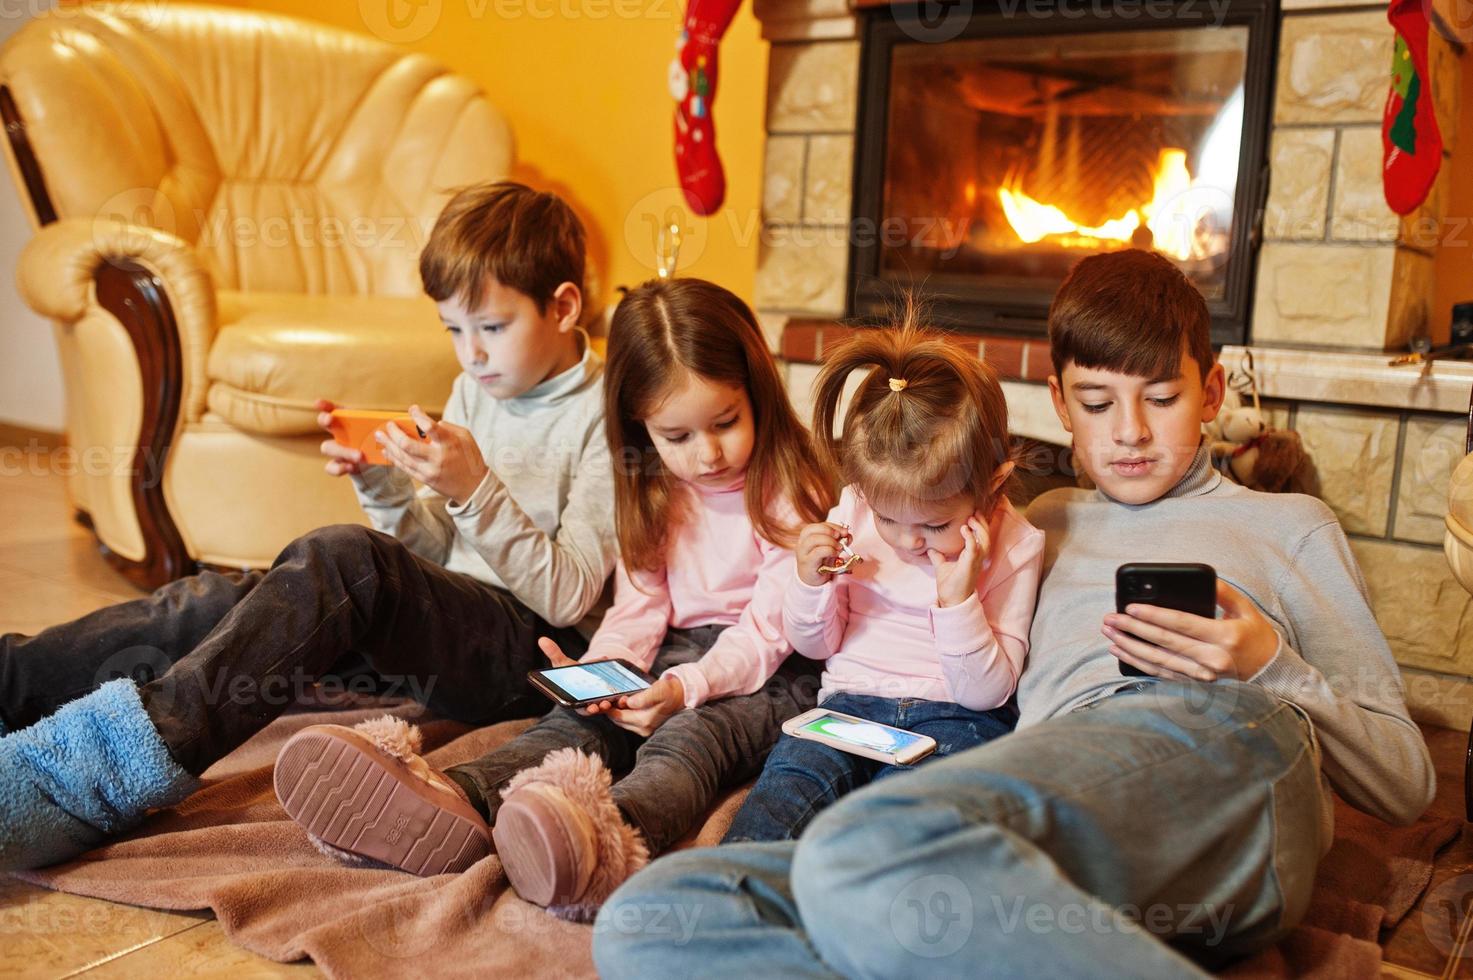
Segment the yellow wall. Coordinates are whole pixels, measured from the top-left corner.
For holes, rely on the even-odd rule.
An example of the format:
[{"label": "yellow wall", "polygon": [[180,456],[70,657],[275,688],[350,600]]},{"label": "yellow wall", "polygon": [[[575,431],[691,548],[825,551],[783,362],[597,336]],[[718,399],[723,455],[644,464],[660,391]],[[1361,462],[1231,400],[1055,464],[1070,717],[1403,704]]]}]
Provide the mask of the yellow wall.
[{"label": "yellow wall", "polygon": [[[695,218],[683,204],[673,163],[672,106],[666,79],[686,0],[318,0],[311,5],[285,0],[213,0],[224,5],[294,15],[399,42],[475,79],[510,120],[518,145],[518,179],[567,197],[590,228],[590,254],[599,272],[599,290],[607,303],[615,285],[634,285],[654,275],[653,223],[677,205],[689,232],[679,272],[712,279],[751,301],[756,261],[767,51],[752,13],[744,6],[721,45],[719,86],[714,111],[719,146],[729,182],[726,206],[710,219]],[[404,33],[395,36],[387,13],[398,15]]]}]

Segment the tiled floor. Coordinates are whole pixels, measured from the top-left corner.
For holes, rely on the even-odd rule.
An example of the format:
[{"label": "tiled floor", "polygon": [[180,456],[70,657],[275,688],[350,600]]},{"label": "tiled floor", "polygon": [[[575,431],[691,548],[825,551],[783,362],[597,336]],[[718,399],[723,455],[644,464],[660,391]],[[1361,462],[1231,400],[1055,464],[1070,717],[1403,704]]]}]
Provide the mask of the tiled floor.
[{"label": "tiled floor", "polygon": [[[177,913],[143,909],[46,891],[0,875],[0,978],[129,977],[217,975],[261,977],[321,975],[310,963],[277,964],[232,945],[209,913]],[[31,632],[139,594],[99,557],[90,534],[72,522],[61,478],[50,473],[46,456],[26,457],[18,468],[10,456],[0,455],[0,632]],[[1468,831],[1439,857],[1432,884],[1419,905],[1385,940],[1386,978],[1473,978],[1473,836]],[[1433,728],[1426,732],[1440,776],[1436,811],[1461,816],[1465,733]]]},{"label": "tiled floor", "polygon": [[[105,978],[227,975],[231,977],[321,976],[311,963],[277,964],[232,945],[210,913],[177,913],[144,909],[47,891],[0,875],[0,978]],[[91,535],[72,521],[61,478],[51,473],[47,456],[23,456],[18,465],[13,451],[0,454],[0,632],[36,632],[44,627],[140,594],[100,558]]]}]

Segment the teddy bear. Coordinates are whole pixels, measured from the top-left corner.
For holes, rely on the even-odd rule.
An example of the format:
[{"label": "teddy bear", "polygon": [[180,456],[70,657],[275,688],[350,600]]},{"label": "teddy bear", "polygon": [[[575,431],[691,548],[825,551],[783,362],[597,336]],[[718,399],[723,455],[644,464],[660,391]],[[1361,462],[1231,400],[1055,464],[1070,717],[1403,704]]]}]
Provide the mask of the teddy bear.
[{"label": "teddy bear", "polygon": [[1267,492],[1313,492],[1314,479],[1313,466],[1297,432],[1271,428],[1260,410],[1250,405],[1241,405],[1224,410],[1215,422],[1211,450],[1214,460],[1223,471],[1243,486]]}]

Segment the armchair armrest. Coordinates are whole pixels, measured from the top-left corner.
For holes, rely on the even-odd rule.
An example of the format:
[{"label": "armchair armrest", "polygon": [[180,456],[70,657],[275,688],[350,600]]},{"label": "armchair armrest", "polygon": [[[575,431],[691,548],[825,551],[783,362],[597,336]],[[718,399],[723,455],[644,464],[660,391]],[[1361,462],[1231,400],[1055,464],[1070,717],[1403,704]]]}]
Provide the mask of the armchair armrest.
[{"label": "armchair armrest", "polygon": [[194,570],[194,563],[169,511],[162,480],[150,476],[163,473],[181,411],[187,420],[203,415],[207,388],[206,361],[218,327],[214,285],[191,247],[177,237],[161,231],[114,220],[64,219],[42,227],[21,253],[16,282],[24,301],[39,314],[72,324],[96,306],[116,317],[131,339],[142,380],[142,417],[134,458],[126,477],[145,552],[137,561],[107,550],[111,564],[137,585],[150,590]]},{"label": "armchair armrest", "polygon": [[215,287],[193,248],[175,236],[159,230],[109,219],[94,220],[74,218],[60,220],[41,228],[21,252],[16,283],[24,301],[40,315],[71,323],[82,317],[94,299],[126,323],[126,314],[119,293],[140,292],[135,298],[152,310],[142,310],[145,330],[157,334],[172,332],[175,336],[133,337],[141,363],[152,353],[163,355],[168,348],[177,348],[179,397],[186,419],[198,419],[205,411],[207,387],[206,362],[218,328]]}]

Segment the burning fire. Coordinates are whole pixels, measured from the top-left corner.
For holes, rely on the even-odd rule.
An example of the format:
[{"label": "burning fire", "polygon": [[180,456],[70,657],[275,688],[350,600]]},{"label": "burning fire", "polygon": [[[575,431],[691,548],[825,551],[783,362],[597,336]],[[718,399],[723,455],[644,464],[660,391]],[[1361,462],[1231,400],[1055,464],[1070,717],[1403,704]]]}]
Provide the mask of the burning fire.
[{"label": "burning fire", "polygon": [[1034,243],[1051,236],[1059,236],[1061,243],[1071,247],[1096,248],[1107,242],[1129,242],[1143,223],[1152,233],[1151,248],[1180,260],[1206,257],[1214,250],[1216,236],[1200,234],[1198,227],[1204,217],[1217,209],[1200,192],[1213,190],[1195,183],[1186,165],[1186,151],[1178,148],[1166,148],[1160,151],[1154,176],[1154,191],[1151,201],[1099,226],[1081,226],[1058,207],[1037,201],[1022,191],[1015,181],[997,191],[1004,212],[1015,233],[1025,243]]}]

